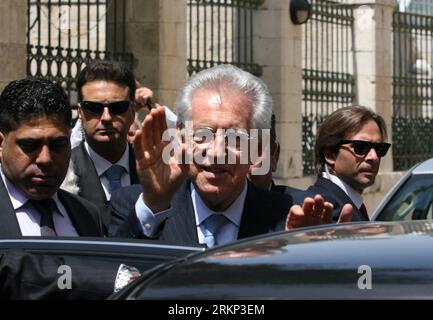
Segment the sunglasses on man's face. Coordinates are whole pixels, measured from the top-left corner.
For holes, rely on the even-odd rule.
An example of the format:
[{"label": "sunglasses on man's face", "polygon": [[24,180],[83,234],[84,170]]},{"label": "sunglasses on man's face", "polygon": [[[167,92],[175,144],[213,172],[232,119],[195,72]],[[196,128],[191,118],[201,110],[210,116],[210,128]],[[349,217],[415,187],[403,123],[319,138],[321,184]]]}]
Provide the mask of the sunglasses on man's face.
[{"label": "sunglasses on man's face", "polygon": [[125,113],[129,108],[131,104],[132,103],[128,100],[123,100],[121,101],[115,101],[108,103],[99,102],[91,101],[82,101],[81,100],[80,105],[84,110],[96,115],[101,115],[104,111],[105,106],[109,109],[109,113],[111,114],[118,115]]},{"label": "sunglasses on man's face", "polygon": [[391,144],[383,142],[375,143],[367,141],[359,140],[343,140],[339,142],[338,146],[340,146],[346,144],[351,144],[355,153],[356,154],[360,156],[366,156],[370,151],[373,148],[378,156],[381,157],[385,156],[387,152],[391,145]]}]

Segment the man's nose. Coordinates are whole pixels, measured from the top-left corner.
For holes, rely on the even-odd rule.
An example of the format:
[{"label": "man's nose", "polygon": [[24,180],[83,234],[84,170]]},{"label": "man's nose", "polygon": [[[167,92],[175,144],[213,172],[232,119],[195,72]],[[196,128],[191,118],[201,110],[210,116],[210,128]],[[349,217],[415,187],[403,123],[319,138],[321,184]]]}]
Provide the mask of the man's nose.
[{"label": "man's nose", "polygon": [[102,113],[101,117],[101,121],[110,121],[111,119],[112,118],[108,107],[104,107],[103,113]]},{"label": "man's nose", "polygon": [[40,165],[48,164],[52,162],[51,152],[49,146],[45,145],[43,145],[40,150],[37,156],[36,161],[37,164],[42,164]]},{"label": "man's nose", "polygon": [[222,135],[217,134],[216,136],[215,134],[215,139],[210,143],[206,151],[206,155],[211,158],[216,159],[220,158],[221,159],[225,159],[226,155],[227,155],[226,150],[226,144],[225,137]]},{"label": "man's nose", "polygon": [[380,159],[380,158],[377,154],[376,150],[373,148],[371,148],[366,157],[365,160],[371,160],[375,161]]}]

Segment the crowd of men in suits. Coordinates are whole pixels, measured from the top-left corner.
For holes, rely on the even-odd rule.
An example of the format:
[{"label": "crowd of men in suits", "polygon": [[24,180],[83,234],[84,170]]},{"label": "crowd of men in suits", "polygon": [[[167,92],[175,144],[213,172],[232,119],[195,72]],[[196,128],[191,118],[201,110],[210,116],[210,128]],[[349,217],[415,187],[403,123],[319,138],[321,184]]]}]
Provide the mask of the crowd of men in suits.
[{"label": "crowd of men in suits", "polygon": [[[305,191],[273,184],[272,172],[276,170],[279,153],[272,108],[272,98],[266,85],[262,80],[231,65],[222,65],[202,71],[188,79],[180,90],[174,105],[177,115],[177,128],[181,133],[187,122],[193,123],[193,132],[210,132],[210,141],[193,140],[193,149],[182,149],[183,155],[199,153],[204,160],[200,162],[184,163],[172,153],[167,161],[163,156],[164,148],[172,142],[162,139],[167,127],[168,108],[147,103],[152,94],[138,89],[132,71],[120,63],[93,61],[83,69],[77,79],[79,121],[84,139],[71,150],[70,135],[71,109],[66,95],[59,86],[44,80],[13,80],[0,95],[0,237],[41,236],[108,236],[151,239],[183,245],[205,245],[209,247],[268,232],[326,223],[368,219],[361,195],[364,189],[374,183],[380,162],[390,145],[385,143],[386,129],[382,118],[367,108],[356,106],[339,109],[328,117],[317,132],[315,161],[318,177],[316,183]],[[0,260],[0,279],[7,270],[7,279],[0,292],[10,297],[31,297],[44,298],[57,293],[52,284],[57,282],[45,272],[50,269],[34,270],[33,264],[55,266],[65,261],[47,256],[38,257],[14,252]],[[228,136],[221,129],[243,133],[252,130],[271,130],[270,149],[263,146],[261,158],[254,163],[243,163],[240,159],[242,152],[239,147],[227,144]],[[84,289],[79,294],[97,297],[95,288],[101,286],[100,295],[107,294],[121,269],[107,266],[106,278],[111,281],[101,281],[88,291],[91,282],[85,277],[75,279],[76,287]],[[129,143],[128,137],[138,104],[150,106],[149,112]],[[22,274],[13,270],[33,269],[29,282],[39,279],[43,289],[33,290],[23,283]],[[265,175],[255,176],[252,169],[268,159],[271,167]],[[67,174],[74,187],[74,194],[60,188]],[[230,156],[237,160],[233,163],[216,161]],[[186,138],[180,134],[178,142],[183,147]],[[71,265],[80,265],[80,261],[71,261]],[[21,290],[14,289],[19,281]]]}]

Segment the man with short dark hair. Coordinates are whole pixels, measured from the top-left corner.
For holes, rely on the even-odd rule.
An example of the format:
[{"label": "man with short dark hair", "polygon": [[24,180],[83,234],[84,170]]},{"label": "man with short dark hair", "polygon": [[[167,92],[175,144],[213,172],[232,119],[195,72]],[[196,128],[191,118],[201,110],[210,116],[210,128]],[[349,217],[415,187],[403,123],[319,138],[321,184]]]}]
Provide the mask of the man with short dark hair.
[{"label": "man with short dark hair", "polygon": [[[65,93],[61,87],[46,80],[32,80],[24,79],[10,82],[0,95],[0,238],[19,238],[23,236],[87,236],[104,237],[104,231],[99,210],[94,204],[59,188],[67,172],[71,153],[70,142],[70,124],[72,111]],[[102,299],[112,293],[116,285],[120,286],[125,284],[125,279],[137,275],[132,268],[115,263],[83,260],[77,257],[40,255],[18,250],[10,250],[0,254],[0,299],[9,299],[73,298],[80,299]],[[71,290],[61,290],[58,285],[59,269],[64,264],[72,268]]]},{"label": "man with short dark hair", "polygon": [[[77,79],[78,101],[78,113],[84,133],[85,138],[80,145],[72,150],[72,160],[75,173],[77,177],[78,194],[101,208],[105,208],[114,190],[120,187],[138,183],[133,150],[127,139],[130,127],[134,120],[135,113],[133,107],[135,98],[136,84],[134,76],[129,67],[122,63],[105,61],[92,61],[81,71]],[[107,226],[110,218],[107,209],[107,214],[104,214],[104,222]]]},{"label": "man with short dark hair", "polygon": [[48,81],[42,80],[24,80],[11,81],[3,91],[0,97],[0,157],[1,161],[0,172],[0,196],[2,200],[0,204],[0,235],[13,237],[18,236],[38,236],[43,235],[76,236],[103,236],[104,234],[99,213],[96,207],[87,201],[60,189],[59,188],[67,172],[71,152],[69,139],[70,131],[71,110],[65,93],[60,87]]}]

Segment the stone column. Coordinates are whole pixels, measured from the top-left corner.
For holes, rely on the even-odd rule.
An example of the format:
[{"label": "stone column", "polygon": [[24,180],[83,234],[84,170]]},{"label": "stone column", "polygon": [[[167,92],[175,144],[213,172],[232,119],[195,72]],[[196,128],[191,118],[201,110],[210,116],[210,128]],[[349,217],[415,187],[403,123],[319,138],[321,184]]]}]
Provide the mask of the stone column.
[{"label": "stone column", "polygon": [[127,49],[134,54],[134,71],[136,76],[141,83],[154,91],[155,100],[172,108],[177,91],[186,79],[186,23],[187,9],[186,0],[127,0],[126,15],[126,43]]},{"label": "stone column", "polygon": [[[393,53],[393,42],[392,21],[394,6],[394,0],[352,0],[353,4],[360,4],[354,9],[355,23],[354,42],[355,58],[356,94],[359,104],[371,108],[383,117],[387,125],[388,137],[388,141],[392,141],[392,75]],[[393,172],[393,167],[392,152],[390,151],[386,157],[382,159],[381,168],[381,172]]]},{"label": "stone column", "polygon": [[0,91],[12,80],[20,79],[26,77],[27,31],[27,0],[2,0],[0,3],[0,28],[2,31],[0,34],[0,64],[2,67],[2,72],[0,72]]},{"label": "stone column", "polygon": [[[392,141],[392,116],[393,112],[392,93],[393,39],[392,21],[395,4],[394,0],[351,0],[352,4],[356,5],[354,14],[355,18],[354,42],[355,58],[356,94],[359,104],[370,107],[383,117],[387,125],[388,141]],[[392,149],[382,160],[380,171],[373,186],[364,191],[364,199],[369,212],[373,212],[373,210],[392,186],[402,174],[393,172]]]},{"label": "stone column", "polygon": [[268,85],[274,100],[274,111],[276,118],[277,137],[281,147],[280,159],[278,169],[274,176],[278,182],[288,184],[288,177],[302,177],[302,124],[301,120],[302,102],[302,28],[292,24],[289,14],[289,0],[276,1],[272,0],[265,0],[255,13],[254,32],[254,61],[263,67],[263,73],[262,78]]}]

